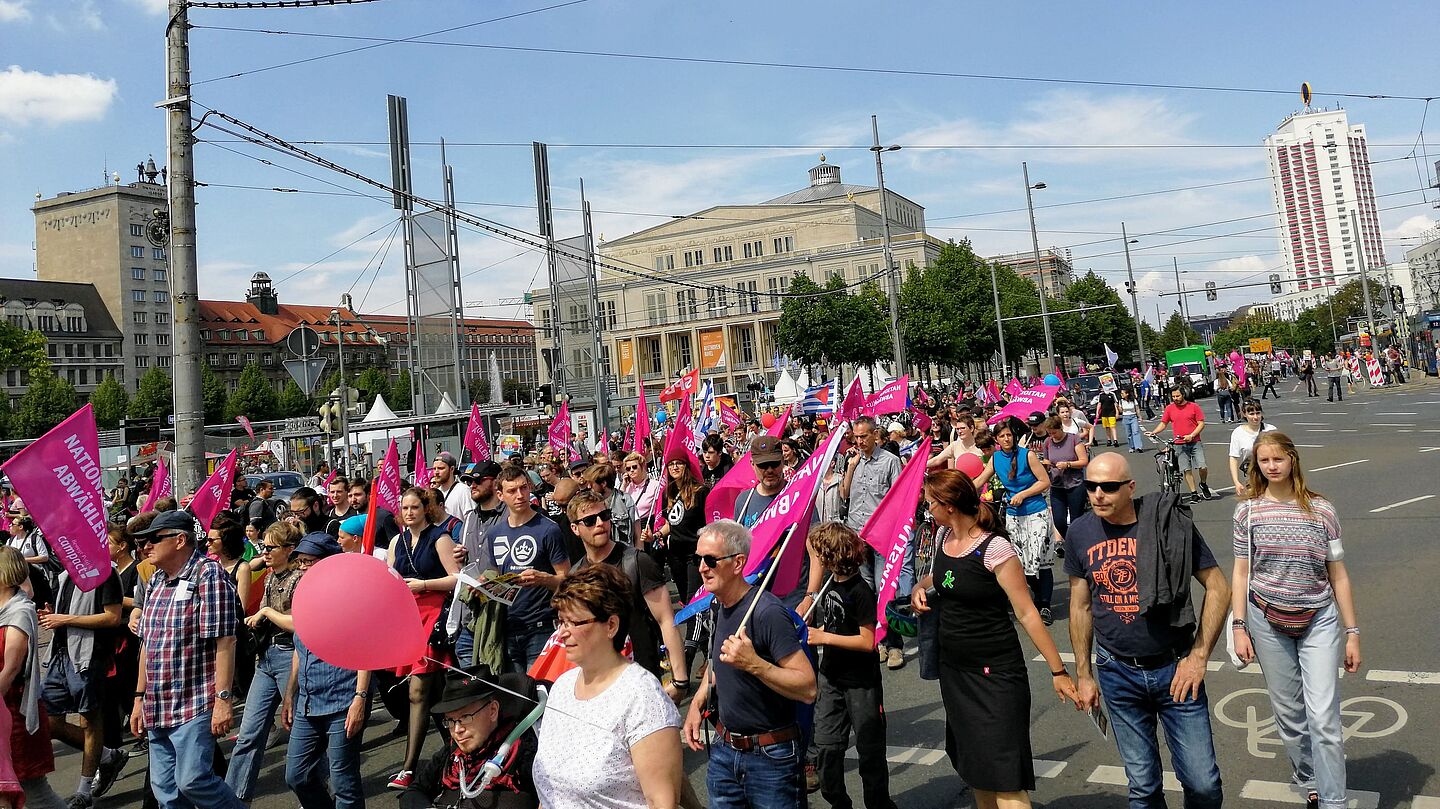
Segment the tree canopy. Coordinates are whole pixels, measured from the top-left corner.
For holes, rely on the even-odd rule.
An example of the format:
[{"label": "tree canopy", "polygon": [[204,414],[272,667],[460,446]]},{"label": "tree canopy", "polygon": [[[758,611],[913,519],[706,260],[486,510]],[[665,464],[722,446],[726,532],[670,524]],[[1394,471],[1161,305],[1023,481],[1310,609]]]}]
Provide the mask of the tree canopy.
[{"label": "tree canopy", "polygon": [[232,421],[239,416],[245,416],[254,421],[270,420],[278,417],[280,400],[274,388],[256,365],[248,365],[242,372],[236,387],[227,400],[225,407],[225,421]]},{"label": "tree canopy", "polygon": [[45,366],[30,370],[29,385],[10,421],[10,435],[16,439],[33,439],[39,437],[75,412],[78,407],[78,397],[73,386]]},{"label": "tree canopy", "polygon": [[148,370],[141,378],[138,384],[136,394],[129,400],[129,417],[134,418],[166,418],[174,413],[173,387],[170,377],[162,370],[157,367]]},{"label": "tree canopy", "polygon": [[22,329],[7,322],[0,322],[0,368],[30,370],[38,368],[48,368],[50,364],[47,352],[47,340],[41,332]]},{"label": "tree canopy", "polygon": [[125,417],[128,405],[128,397],[123,386],[118,383],[112,374],[107,374],[105,378],[90,395],[90,402],[93,407],[98,429],[110,431],[119,427],[121,419]]},{"label": "tree canopy", "polygon": [[1086,306],[1108,306],[1112,308],[1059,314],[1051,318],[1056,349],[1061,355],[1095,358],[1104,356],[1103,346],[1107,344],[1125,361],[1136,350],[1135,325],[1133,318],[1117,291],[1103,280],[1092,270],[1071,284],[1059,303],[1065,310]]}]

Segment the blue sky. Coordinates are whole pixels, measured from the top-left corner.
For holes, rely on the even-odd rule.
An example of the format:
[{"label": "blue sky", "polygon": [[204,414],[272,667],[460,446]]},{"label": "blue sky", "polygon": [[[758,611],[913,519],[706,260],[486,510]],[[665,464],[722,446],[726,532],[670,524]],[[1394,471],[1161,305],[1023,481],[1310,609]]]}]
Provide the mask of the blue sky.
[{"label": "blue sky", "polygon": [[[432,40],[497,46],[1126,82],[1294,89],[1286,95],[1095,86],[691,63],[436,45],[394,44],[229,79],[215,78],[365,45],[362,41],[218,30],[258,28],[348,36],[407,37],[557,5],[565,0],[484,3],[453,0],[382,0],[368,4],[305,10],[191,11],[194,99],[290,140],[385,141],[385,94],[407,96],[413,140],[527,145],[451,147],[458,197],[470,212],[531,231],[536,230],[529,141],[548,141],[556,206],[573,210],[583,176],[599,232],[612,238],[715,204],[757,202],[802,186],[821,149],[851,183],[874,184],[870,154],[846,147],[870,142],[869,115],[879,114],[883,141],[910,147],[886,157],[887,186],[924,205],[934,236],[970,240],[985,255],[1029,248],[1020,161],[1042,182],[1037,211],[1041,245],[1070,248],[1077,266],[1123,280],[1119,223],[1131,230],[1143,315],[1173,311],[1171,260],[1177,258],[1190,288],[1261,280],[1281,262],[1270,218],[1208,224],[1273,211],[1260,141],[1299,106],[1298,86],[1309,80],[1321,105],[1337,103],[1326,91],[1440,96],[1431,3],[1165,4],[661,2],[657,0],[590,0],[437,35]],[[0,185],[0,275],[31,277],[34,195],[98,186],[107,167],[131,181],[135,163],[151,154],[164,163],[163,72],[164,0],[0,0],[0,160],[10,167]],[[361,197],[227,188],[236,185],[348,193],[360,185],[203,128],[197,154],[199,226],[202,297],[239,299],[253,271],[269,271],[285,301],[330,304],[348,289],[371,311],[404,311],[399,244],[384,247],[395,218],[387,203]],[[1428,115],[1428,164],[1417,142],[1426,108],[1420,101],[1344,99],[1351,121],[1367,125],[1382,221],[1392,262],[1439,216],[1432,166],[1440,154],[1440,103]],[[461,239],[466,301],[494,304],[537,284],[543,256],[510,243],[467,232]],[[389,179],[384,145],[321,145],[313,150],[366,175]],[[416,191],[440,195],[438,149],[416,147]],[[1219,303],[1190,299],[1196,315],[1266,298],[1264,287],[1222,291]],[[562,147],[566,144],[751,145],[746,149]],[[1210,188],[1099,202],[1085,200],[1219,183]],[[557,234],[578,233],[578,214],[559,210]],[[472,313],[510,317],[517,308],[487,305]],[[1059,145],[1176,147],[1069,149]]]}]

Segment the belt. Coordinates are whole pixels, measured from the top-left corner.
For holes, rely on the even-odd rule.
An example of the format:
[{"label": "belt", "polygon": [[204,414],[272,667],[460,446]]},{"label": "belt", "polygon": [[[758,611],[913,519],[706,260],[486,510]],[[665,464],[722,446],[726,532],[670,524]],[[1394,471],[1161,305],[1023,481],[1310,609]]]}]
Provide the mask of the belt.
[{"label": "belt", "polygon": [[799,738],[800,734],[798,726],[792,725],[786,727],[757,734],[749,735],[728,732],[721,722],[716,724],[717,735],[727,744],[739,752],[748,752],[756,748],[791,741]]},{"label": "belt", "polygon": [[1126,656],[1113,653],[1109,649],[1105,649],[1106,653],[1110,655],[1113,659],[1133,668],[1144,670],[1153,670],[1163,668],[1172,664],[1182,656],[1173,651],[1164,652],[1146,656]]},{"label": "belt", "polygon": [[509,624],[510,628],[521,630],[542,629],[554,629],[554,621],[550,619],[535,620],[537,621],[514,623]]}]

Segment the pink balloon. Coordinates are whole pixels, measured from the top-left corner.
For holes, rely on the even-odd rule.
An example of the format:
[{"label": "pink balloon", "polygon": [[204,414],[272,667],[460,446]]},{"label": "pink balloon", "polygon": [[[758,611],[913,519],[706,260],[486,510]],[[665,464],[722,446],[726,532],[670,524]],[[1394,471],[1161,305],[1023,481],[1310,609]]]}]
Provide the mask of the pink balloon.
[{"label": "pink balloon", "polygon": [[328,557],[318,562],[305,572],[296,588],[292,603],[295,630],[308,648],[324,661],[341,668],[355,670],[374,670],[400,667],[416,662],[426,650],[426,634],[422,628],[418,606],[405,583],[381,560],[368,554],[346,553]]},{"label": "pink balloon", "polygon": [[976,477],[984,468],[984,462],[981,458],[974,455],[966,453],[959,456],[956,466],[957,470],[965,474],[972,479]]},{"label": "pink balloon", "polygon": [[761,420],[762,425],[767,429],[773,426],[776,420],[775,414],[767,412],[762,415]]}]

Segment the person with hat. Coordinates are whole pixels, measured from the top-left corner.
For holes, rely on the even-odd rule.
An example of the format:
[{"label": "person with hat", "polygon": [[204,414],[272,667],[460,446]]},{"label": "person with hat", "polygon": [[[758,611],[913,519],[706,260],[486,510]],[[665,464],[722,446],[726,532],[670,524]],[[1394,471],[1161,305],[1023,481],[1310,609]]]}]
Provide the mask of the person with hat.
[{"label": "person with hat", "polygon": [[[470,463],[461,471],[460,480],[468,487],[474,507],[465,517],[457,550],[463,561],[475,561],[482,570],[488,566],[489,559],[483,554],[485,533],[502,518],[506,507],[499,497],[496,479],[502,468],[494,460]],[[481,613],[488,612],[497,619],[503,620],[503,606],[487,600],[476,600],[469,589],[463,589],[460,599],[467,606],[455,640],[454,652],[459,666],[469,666],[474,658],[476,625]],[[503,640],[495,633],[496,647],[493,657],[497,668],[503,659]]]},{"label": "person with hat", "polygon": [[[489,668],[480,664],[448,677],[440,700],[430,709],[449,729],[449,742],[421,765],[409,785],[399,796],[399,809],[430,809],[437,806],[459,809],[532,809],[539,805],[531,770],[538,742],[527,724],[533,717],[521,717],[519,711],[506,709],[510,700],[502,699],[501,685],[512,692],[528,694],[534,691],[533,680],[522,674],[493,675]],[[487,778],[487,765],[493,761],[499,772]]]},{"label": "person with hat", "polygon": [[244,805],[212,768],[216,737],[228,734],[233,722],[231,682],[235,664],[236,594],[221,566],[206,557],[196,541],[194,518],[185,511],[158,514],[146,529],[135,533],[136,541],[157,569],[146,587],[146,601],[139,620],[140,664],[130,728],[135,735],[147,734],[151,787],[162,809],[201,806],[211,809],[243,809]]},{"label": "person with hat", "polygon": [[889,423],[887,427],[886,440],[881,448],[898,458],[901,456],[901,447],[906,438],[907,429],[904,424],[897,420]]},{"label": "person with hat", "polygon": [[[365,805],[360,770],[361,732],[365,724],[371,673],[338,668],[318,658],[296,633],[281,714],[282,725],[290,734],[286,757],[285,780],[304,809],[359,809]],[[338,542],[326,532],[313,532],[304,536],[295,548],[291,559],[302,575],[321,559],[344,552]],[[328,759],[328,779],[322,762]]]},{"label": "person with hat", "polygon": [[367,521],[367,514],[358,514],[347,518],[340,523],[338,529],[337,541],[343,552],[348,553],[363,552],[363,537]]},{"label": "person with hat", "polygon": [[762,433],[750,442],[750,458],[757,481],[756,485],[737,496],[733,516],[735,520],[748,528],[752,528],[769,505],[784,488],[783,453],[780,439]]},{"label": "person with hat", "polygon": [[457,474],[458,462],[454,455],[447,451],[442,451],[435,457],[431,467],[432,475],[430,487],[439,491],[446,512],[458,520],[463,520],[465,516],[474,506],[468,487],[461,484]]}]

